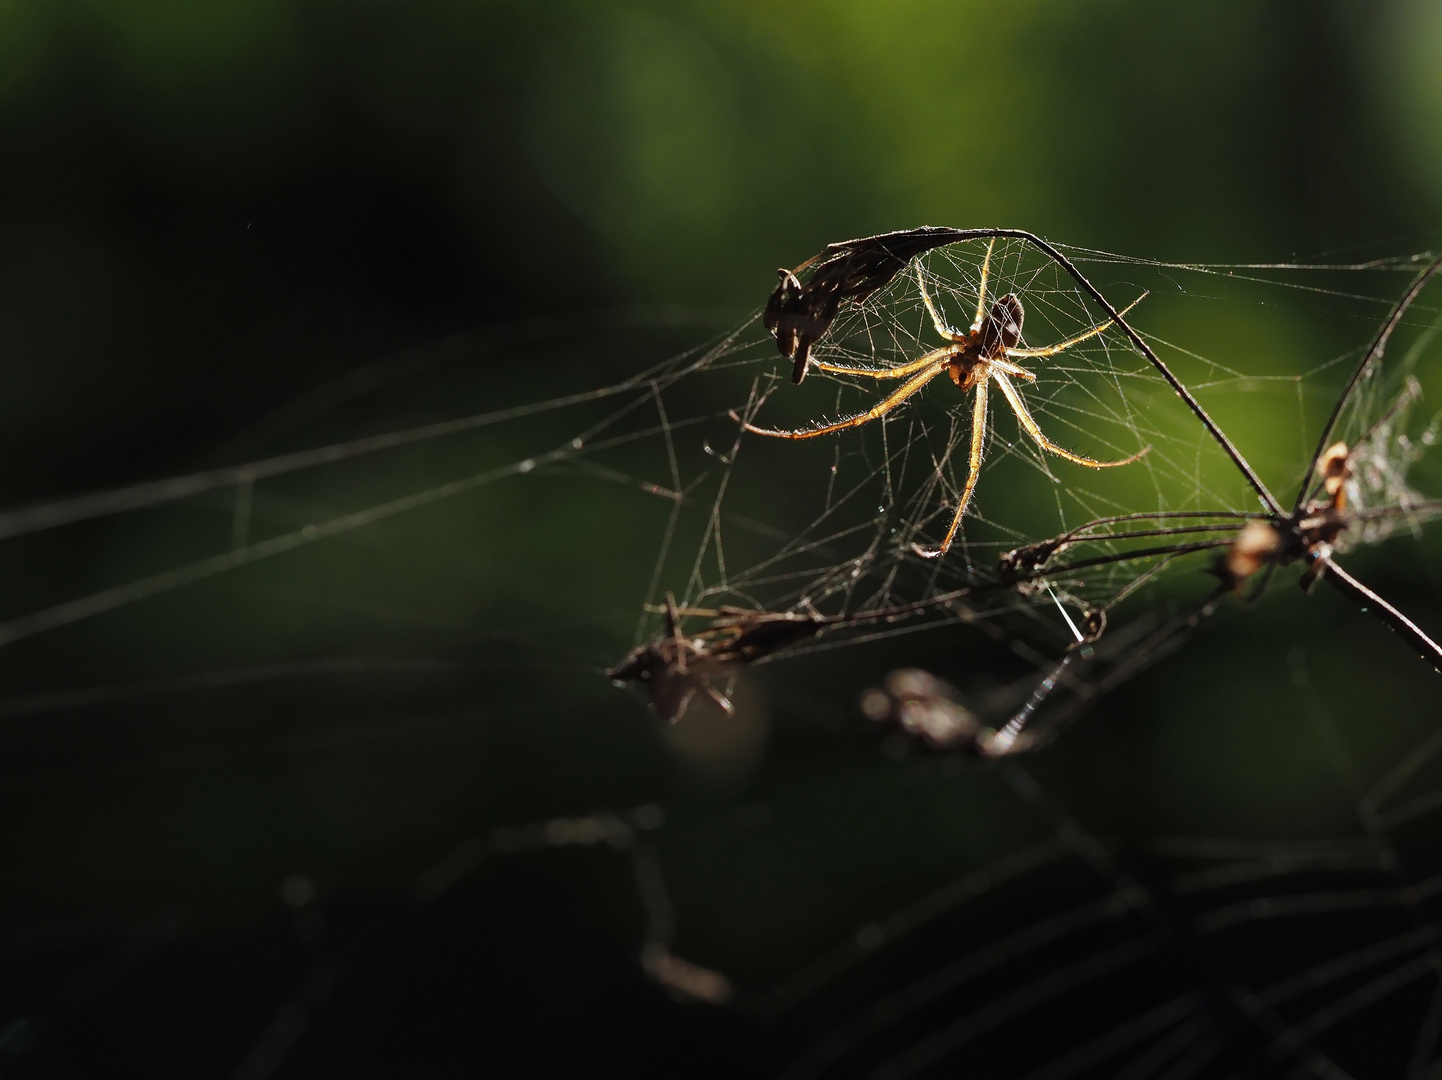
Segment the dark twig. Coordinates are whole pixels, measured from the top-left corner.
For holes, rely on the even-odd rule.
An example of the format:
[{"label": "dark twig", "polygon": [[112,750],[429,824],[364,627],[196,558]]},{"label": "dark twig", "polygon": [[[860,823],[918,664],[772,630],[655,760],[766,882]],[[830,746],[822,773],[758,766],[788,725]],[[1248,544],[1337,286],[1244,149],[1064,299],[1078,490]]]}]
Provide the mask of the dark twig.
[{"label": "dark twig", "polygon": [[1265,504],[1274,511],[1281,512],[1281,506],[1244,457],[1191,393],[1129,324],[1105,296],[1086,279],[1067,257],[1040,237],[1018,230],[1017,234],[1043,251],[1066,270],[1125,333],[1135,346],[1156,368],[1230,458]]},{"label": "dark twig", "polygon": [[1338,564],[1327,556],[1320,556],[1313,563],[1324,572],[1320,575],[1341,593],[1354,601],[1365,611],[1374,612],[1379,619],[1396,632],[1438,671],[1442,673],[1442,648],[1411,620],[1387,601],[1348,573]]},{"label": "dark twig", "polygon": [[1294,513],[1299,512],[1307,498],[1319,462],[1330,442],[1336,425],[1343,410],[1366,373],[1381,356],[1392,333],[1409,307],[1442,265],[1442,256],[1438,256],[1420,273],[1406,292],[1393,307],[1362,359],[1354,370],[1323,428],[1294,503]]}]

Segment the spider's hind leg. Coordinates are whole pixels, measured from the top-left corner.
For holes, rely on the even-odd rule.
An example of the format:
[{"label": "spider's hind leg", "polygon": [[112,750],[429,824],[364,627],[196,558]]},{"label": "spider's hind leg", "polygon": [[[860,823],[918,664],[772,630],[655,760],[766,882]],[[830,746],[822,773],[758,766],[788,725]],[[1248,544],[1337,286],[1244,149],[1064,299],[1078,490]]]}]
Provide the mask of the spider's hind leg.
[{"label": "spider's hind leg", "polygon": [[1132,463],[1150,451],[1150,444],[1134,454],[1122,459],[1113,461],[1100,461],[1075,454],[1051,442],[1044,434],[1026,406],[1024,401],[1006,373],[1001,371],[993,371],[998,383],[1023,428],[1042,450],[1078,464],[1093,468],[1110,468]]},{"label": "spider's hind leg", "polygon": [[916,544],[912,545],[913,552],[924,558],[938,558],[945,555],[952,544],[977,483],[983,457],[987,412],[987,387],[989,375],[983,374],[975,383],[976,396],[974,401],[972,431],[968,462],[968,476],[950,526],[941,544],[936,549],[928,549]]}]

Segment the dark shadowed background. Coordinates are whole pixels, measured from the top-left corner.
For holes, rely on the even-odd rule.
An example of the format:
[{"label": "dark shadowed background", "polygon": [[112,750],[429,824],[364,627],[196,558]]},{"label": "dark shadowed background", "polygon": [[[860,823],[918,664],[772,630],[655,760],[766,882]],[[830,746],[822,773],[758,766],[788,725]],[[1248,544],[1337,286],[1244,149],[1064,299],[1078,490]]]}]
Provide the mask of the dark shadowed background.
[{"label": "dark shadowed background", "polygon": [[[0,1073],[17,1077],[245,1077],[547,1075],[603,1066],[637,1075],[774,1075],[911,970],[976,945],[956,926],[828,995],[774,1005],[811,962],[935,887],[1077,823],[1118,858],[1158,834],[1287,838],[1366,832],[1350,810],[1355,794],[1429,737],[1442,710],[1440,678],[1382,628],[1326,590],[1308,598],[1288,583],[1255,611],[1226,613],[1018,772],[886,753],[855,713],[856,692],[911,659],[953,676],[985,661],[984,645],[940,633],[775,665],[744,689],[759,720],[718,749],[671,731],[601,674],[631,646],[665,513],[603,484],[522,476],[4,645],[0,670]],[[1442,7],[1430,2],[991,3],[575,3],[4,0],[0,13],[0,499],[10,507],[248,461],[609,385],[749,318],[788,267],[835,240],[923,224],[1023,226],[1056,240],[1158,259],[1245,263],[1407,254],[1442,245]],[[12,620],[231,550],[236,489],[4,539],[0,619]],[[242,543],[508,463],[572,435],[574,418],[544,410],[529,420],[257,484]],[[1284,1076],[1310,1060],[1249,1015],[1205,948],[1186,948],[1195,993],[1215,996],[1238,1073]],[[680,1000],[642,973],[649,867],[665,880],[677,955],[730,978],[736,999],[722,1008]],[[1434,632],[1442,627],[1435,541],[1404,537],[1353,568]],[[937,1069],[1019,1076],[1015,1045],[1046,1045],[1057,1029],[1020,1000],[1003,1047],[942,1055]],[[1036,927],[1073,884],[1063,877],[1024,883],[959,922]],[[1369,337],[1330,344],[1285,319],[1268,337],[1269,363],[1299,373]],[[1433,969],[1396,1010],[1407,1051],[1426,1029]],[[592,833],[599,813],[648,836],[645,859]],[[1369,1050],[1376,1028],[1331,1051],[1394,1076],[1406,1068]],[[900,1032],[895,1050],[946,1026],[941,1014]],[[1123,979],[1138,1016],[1162,999]],[[1249,345],[1206,342],[1246,371]],[[1042,951],[1038,971],[1067,969],[1077,955]],[[831,1063],[865,1072],[893,1051]],[[1370,922],[1346,930],[1360,943],[1385,936]]]}]

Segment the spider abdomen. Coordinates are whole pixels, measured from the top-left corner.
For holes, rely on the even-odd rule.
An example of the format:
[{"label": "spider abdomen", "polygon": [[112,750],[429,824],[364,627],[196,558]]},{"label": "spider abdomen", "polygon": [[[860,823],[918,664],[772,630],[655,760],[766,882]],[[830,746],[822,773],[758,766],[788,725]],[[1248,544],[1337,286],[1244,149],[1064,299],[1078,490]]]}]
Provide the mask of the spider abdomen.
[{"label": "spider abdomen", "polygon": [[994,303],[987,314],[980,329],[980,350],[983,357],[990,358],[1003,355],[1006,349],[1015,348],[1021,340],[1024,312],[1022,302],[1013,294],[1007,294]]}]

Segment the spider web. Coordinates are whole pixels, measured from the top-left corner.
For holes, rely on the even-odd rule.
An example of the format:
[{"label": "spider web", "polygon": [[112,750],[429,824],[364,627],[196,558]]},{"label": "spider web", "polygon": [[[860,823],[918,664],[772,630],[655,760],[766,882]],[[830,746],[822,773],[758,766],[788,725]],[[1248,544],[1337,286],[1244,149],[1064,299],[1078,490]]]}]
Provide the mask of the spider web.
[{"label": "spider web", "polygon": [[[81,556],[118,545],[137,550],[89,589],[19,590],[0,636],[16,660],[3,710],[17,762],[54,769],[53,723],[89,709],[171,734],[201,703],[239,694],[234,712],[212,714],[223,731],[248,730],[246,687],[284,698],[309,679],[358,688],[394,678],[411,706],[381,695],[370,715],[389,728],[414,705],[416,680],[517,669],[530,692],[459,720],[466,729],[518,727],[517,747],[571,745],[552,783],[465,817],[507,823],[436,849],[411,869],[417,905],[463,904],[478,868],[580,847],[609,850],[632,870],[613,907],[640,900],[639,968],[679,997],[761,1018],[778,1036],[784,1074],[913,1076],[963,1068],[1003,1076],[1430,1075],[1442,1019],[1435,908],[1439,752],[1434,703],[1377,687],[1414,658],[1375,659],[1349,680],[1322,630],[1288,626],[1272,699],[1239,709],[1218,685],[1115,739],[1083,723],[1045,756],[986,764],[877,740],[849,704],[900,659],[924,659],[997,723],[1017,710],[1075,638],[1067,618],[1105,610],[1114,621],[1097,648],[1136,646],[1216,587],[1207,570],[1218,547],[1146,556],[1158,544],[1225,544],[1259,497],[1150,361],[1113,330],[1028,366],[1025,401],[1051,440],[1098,460],[1149,452],[1125,467],[1097,472],[1042,454],[994,392],[981,478],[956,548],[939,562],[913,552],[944,533],[965,478],[971,402],[943,377],[885,420],[815,441],[772,440],[742,431],[736,415],[781,428],[867,409],[889,384],[816,371],[794,388],[772,340],[756,322],[597,390],[583,367],[555,367],[552,398],[533,402],[530,383],[487,385],[487,409],[396,425],[404,401],[382,400],[360,434],[179,477],[11,511],[0,522],[17,560],[40,559],[54,537]],[[1304,474],[1319,424],[1417,260],[1329,266],[1196,267],[1067,249],[1118,308],[1147,293],[1129,319],[1285,501]],[[688,612],[722,607],[868,618],[790,651],[735,693],[742,709],[729,732],[701,710],[664,734],[678,757],[724,785],[756,770],[768,710],[842,711],[820,744],[822,765],[777,767],[733,807],[586,813],[634,788],[594,776],[605,724],[527,720],[583,712],[603,668],[656,630],[666,591]],[[1442,389],[1427,360],[1438,308],[1428,299],[1346,406],[1336,437],[1362,448],[1351,503],[1380,515],[1347,537],[1356,547],[1422,531],[1438,491],[1428,402]],[[813,355],[825,363],[885,368],[940,345],[911,269],[841,315]],[[988,294],[1022,297],[1027,345],[1046,346],[1103,324],[1107,316],[1055,263],[1017,241],[1001,240],[991,253]],[[173,642],[236,601],[269,606],[277,625],[320,596],[354,616],[365,604],[384,633],[332,633],[318,643],[277,627],[279,642],[208,638],[153,670],[116,641]],[[985,240],[929,253],[919,269],[941,311],[964,330],[975,311]],[[329,996],[301,984],[302,1026],[285,1000],[239,1066],[244,1076],[272,1076]],[[383,583],[427,559],[446,565],[450,594],[398,603]],[[546,544],[581,613],[548,607],[521,552]],[[1003,554],[1058,536],[1068,540],[1042,574],[1017,584],[1000,573]],[[53,657],[97,639],[115,676],[78,682]],[[1204,642],[1171,658],[1180,684],[1208,685]],[[507,566],[481,601],[466,602],[467,560]],[[1266,608],[1231,631],[1260,651],[1278,632]],[[46,1010],[22,999],[5,1031],[46,1030]],[[447,374],[426,395],[449,404],[481,391]],[[477,610],[506,613],[498,628],[480,634],[464,623]],[[613,548],[586,522],[624,516]],[[1267,711],[1288,720],[1282,735],[1255,730]],[[451,361],[483,351],[476,342],[445,347]],[[851,681],[824,665],[845,648]],[[643,755],[651,729],[622,744]]]},{"label": "spider web", "polygon": [[[1117,459],[1151,446],[1147,456],[1128,469],[1091,472],[1044,454],[1023,435],[995,389],[983,473],[958,545],[950,557],[933,565],[916,560],[912,545],[934,546],[949,523],[965,478],[971,427],[971,405],[939,378],[919,397],[881,422],[814,442],[771,443],[749,436],[731,483],[738,486],[773,473],[781,456],[799,491],[792,506],[812,518],[784,530],[789,542],[767,557],[739,568],[717,529],[693,570],[685,599],[699,607],[734,601],[772,609],[799,604],[853,611],[903,606],[994,577],[1001,554],[1022,544],[1112,515],[1232,506],[1239,497],[1207,486],[1229,480],[1218,468],[1220,452],[1202,442],[1159,373],[1128,345],[1102,336],[1055,357],[1031,362],[1037,378],[1023,390],[1030,408],[1055,442],[1100,459]],[[884,369],[915,358],[940,344],[913,277],[907,272],[862,306],[844,311],[814,354],[822,362]],[[1026,297],[1028,342],[1063,340],[1100,323],[1082,294],[1053,262],[1010,240],[992,255],[991,296],[1010,291]],[[864,378],[817,375],[823,386],[786,394],[774,377],[752,392],[750,415],[779,426],[805,426],[806,419],[863,412],[889,385]],[[960,244],[933,254],[923,273],[953,322],[970,323],[985,244]],[[1081,606],[1114,598],[1137,574],[1119,565],[1057,582]],[[1018,602],[1001,591],[988,601],[977,598],[967,605],[968,613]],[[801,488],[803,471],[824,478],[824,487]]]},{"label": "spider web", "polygon": [[[1263,445],[1247,447],[1255,484],[1153,363],[1113,327],[1052,357],[1022,358],[1035,378],[1019,384],[1027,406],[1052,442],[1097,460],[1116,461],[1144,450],[1141,459],[1116,468],[1092,470],[1048,454],[1030,439],[1005,399],[993,389],[980,478],[954,549],[941,561],[918,557],[946,531],[965,481],[972,430],[972,403],[941,377],[885,417],[820,439],[786,440],[733,430],[739,420],[796,431],[864,412],[897,383],[825,372],[825,365],[885,371],[934,350],[940,340],[917,283],[924,279],[944,319],[965,326],[977,306],[983,264],[990,268],[987,304],[1006,292],[1024,298],[1027,344],[1067,342],[1109,322],[1065,268],[1019,239],[950,244],[919,259],[861,304],[845,306],[812,354],[818,370],[801,389],[790,387],[766,337],[732,339],[686,376],[705,380],[711,400],[744,401],[699,448],[725,465],[718,472],[668,438],[669,488],[710,509],[688,533],[678,513],[667,524],[647,598],[653,612],[664,584],[685,608],[807,612],[861,627],[809,647],[818,651],[961,622],[995,621],[1000,634],[1055,656],[1074,643],[1083,618],[1175,610],[1216,584],[1205,572],[1248,520],[1266,509],[1272,490],[1295,490],[1311,453],[1305,440],[1326,414],[1328,390],[1362,357],[1366,339],[1300,371],[1287,371],[1274,354],[1282,335],[1259,335],[1273,309],[1294,302],[1275,322],[1308,318],[1319,342],[1355,341],[1391,299],[1333,286],[1341,267],[1179,267],[1079,251],[1081,265],[1109,270],[1107,290],[1117,305],[1144,300],[1167,323],[1209,322],[1236,329],[1226,364],[1149,332],[1145,315],[1131,316],[1161,358],[1228,430],[1236,421],[1264,429]],[[1336,436],[1358,445],[1359,468],[1348,489],[1364,520],[1343,542],[1375,542],[1402,526],[1415,532],[1436,508],[1410,481],[1437,427],[1409,425],[1424,390],[1412,370],[1425,353],[1436,311],[1423,306],[1412,313],[1414,333],[1399,364],[1373,364],[1336,426]],[[1369,264],[1374,279],[1416,273],[1416,259]],[[663,401],[676,387],[656,383],[657,409],[675,415]]]}]

